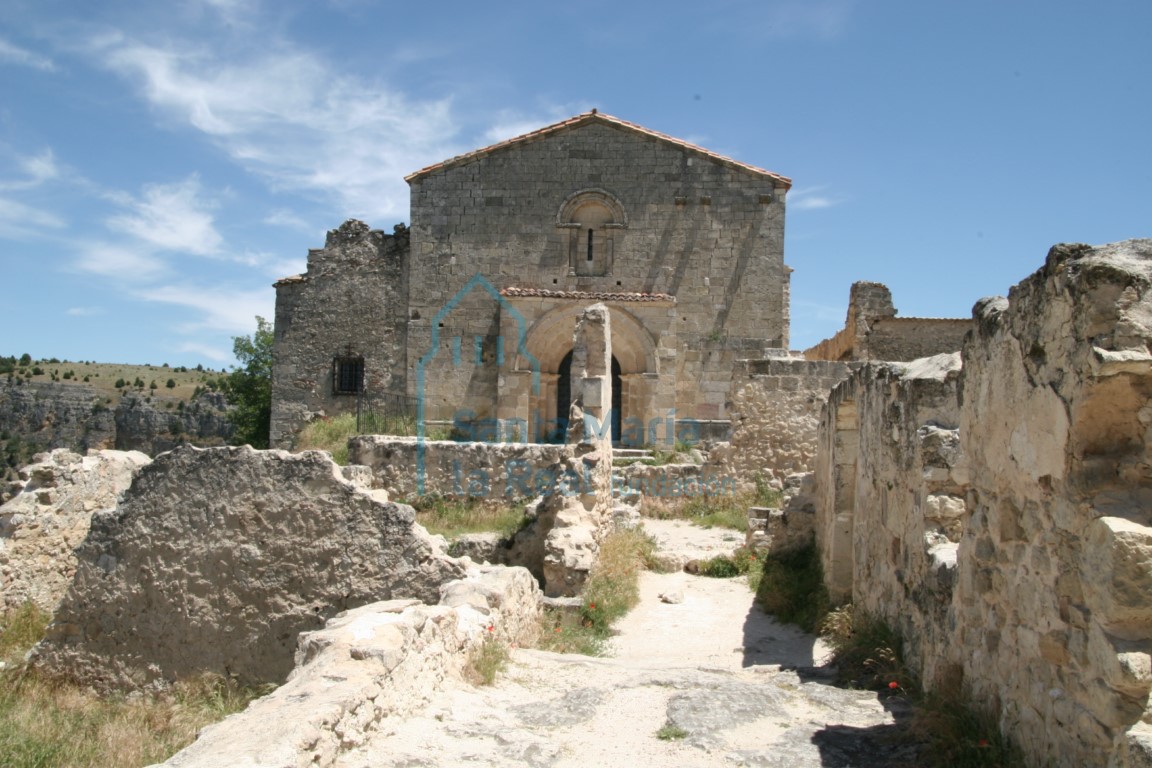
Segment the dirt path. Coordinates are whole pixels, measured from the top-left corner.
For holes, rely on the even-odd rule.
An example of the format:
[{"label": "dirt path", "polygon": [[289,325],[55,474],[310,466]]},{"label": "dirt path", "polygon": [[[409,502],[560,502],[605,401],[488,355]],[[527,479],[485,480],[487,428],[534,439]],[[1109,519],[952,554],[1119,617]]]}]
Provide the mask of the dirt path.
[{"label": "dirt path", "polygon": [[[640,605],[618,624],[610,658],[593,658],[528,650],[515,650],[511,668],[494,686],[481,688],[451,683],[420,716],[387,724],[367,746],[347,754],[338,764],[344,768],[439,766],[534,766],[558,768],[597,766],[768,766],[784,768],[840,768],[905,764],[888,740],[894,719],[873,693],[835,688],[812,666],[826,651],[816,638],[775,622],[755,607],[745,579],[719,580],[688,575],[643,573]],[[704,552],[732,549],[723,532],[688,528],[685,524],[650,520],[645,525],[665,546],[688,545]],[[683,740],[660,740],[656,733],[667,724],[683,730]],[[682,603],[662,603],[660,594],[680,593]]]}]

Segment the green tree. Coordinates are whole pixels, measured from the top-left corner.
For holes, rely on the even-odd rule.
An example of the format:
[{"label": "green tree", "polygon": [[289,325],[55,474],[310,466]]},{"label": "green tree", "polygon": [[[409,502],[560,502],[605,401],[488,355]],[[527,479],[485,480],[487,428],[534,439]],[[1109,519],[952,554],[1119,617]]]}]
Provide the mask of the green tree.
[{"label": "green tree", "polygon": [[239,444],[247,443],[256,448],[268,448],[270,429],[273,326],[263,318],[257,315],[257,329],[252,336],[238,336],[233,338],[233,352],[241,367],[234,367],[225,381],[224,391],[229,401],[234,407],[231,418],[235,427],[234,441]]}]

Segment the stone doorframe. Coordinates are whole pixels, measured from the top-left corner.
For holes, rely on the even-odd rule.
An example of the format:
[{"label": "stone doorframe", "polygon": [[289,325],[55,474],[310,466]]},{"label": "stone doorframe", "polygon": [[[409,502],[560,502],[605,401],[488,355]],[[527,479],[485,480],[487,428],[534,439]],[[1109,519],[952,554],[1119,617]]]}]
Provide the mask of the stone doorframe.
[{"label": "stone doorframe", "polygon": [[[534,393],[530,384],[531,372],[527,357],[521,353],[509,357],[499,387],[498,418],[503,422],[527,423],[528,438],[535,442],[557,422],[557,381],[562,360],[573,347],[573,331],[586,303],[578,299],[547,311],[530,323],[525,344],[527,351],[540,362],[540,390]],[[636,420],[645,425],[654,420],[665,420],[675,404],[661,390],[675,389],[658,387],[659,377],[655,340],[634,315],[619,307],[610,305],[613,354],[620,366],[622,392],[621,399],[623,420]]]}]

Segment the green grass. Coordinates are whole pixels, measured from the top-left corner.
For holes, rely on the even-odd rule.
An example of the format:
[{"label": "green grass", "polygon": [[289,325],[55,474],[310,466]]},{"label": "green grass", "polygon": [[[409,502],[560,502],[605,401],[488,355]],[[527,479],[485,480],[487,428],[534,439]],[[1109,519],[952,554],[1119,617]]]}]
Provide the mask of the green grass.
[{"label": "green grass", "polygon": [[749,575],[751,585],[754,592],[758,584],[762,573],[763,563],[755,551],[746,547],[739,547],[730,555],[719,555],[701,563],[698,571],[699,575],[716,578],[731,578],[743,575]]},{"label": "green grass", "polygon": [[466,670],[466,677],[476,684],[483,685],[492,685],[500,674],[506,669],[510,661],[510,654],[508,648],[500,641],[489,635],[478,648],[470,655]]},{"label": "green grass", "polygon": [[819,554],[814,543],[802,549],[779,555],[768,555],[763,560],[761,574],[754,584],[750,581],[756,595],[756,600],[766,612],[775,616],[783,622],[796,624],[807,632],[816,632],[831,606],[824,584]]},{"label": "green grass", "polygon": [[732,494],[734,495],[708,497],[702,496],[670,498],[651,497],[644,500],[643,512],[646,516],[658,519],[677,519],[686,520],[705,528],[722,527],[742,532],[747,529],[748,508],[752,497],[748,494]]},{"label": "green grass", "polygon": [[525,503],[508,503],[504,501],[474,498],[453,498],[434,495],[427,495],[408,502],[416,509],[417,521],[433,534],[439,534],[451,539],[464,533],[496,532],[506,539],[511,538],[532,520],[526,516]]},{"label": "green grass", "polygon": [[545,616],[538,645],[543,649],[563,653],[578,653],[586,655],[599,656],[605,653],[612,623],[622,617],[639,602],[639,574],[651,560],[655,552],[655,542],[641,528],[617,530],[607,535],[601,543],[597,562],[584,587],[578,625],[565,624],[559,614],[548,612]]},{"label": "green grass", "polygon": [[348,443],[349,439],[357,434],[356,425],[356,418],[354,414],[341,414],[337,416],[313,420],[300,432],[296,446],[298,450],[321,450],[328,451],[336,463],[342,466],[347,465],[349,460]]},{"label": "green grass", "polygon": [[656,733],[657,739],[666,741],[681,740],[688,736],[689,732],[681,727],[669,723],[661,727]]},{"label": "green grass", "polygon": [[0,673],[0,764],[8,768],[102,768],[109,766],[140,766],[161,762],[194,740],[200,728],[244,707],[261,692],[242,688],[213,674],[178,683],[169,694],[132,697],[98,697],[87,689],[63,680],[45,678],[20,661],[29,648],[41,638],[49,617],[31,604],[0,618],[0,653],[7,665]]}]

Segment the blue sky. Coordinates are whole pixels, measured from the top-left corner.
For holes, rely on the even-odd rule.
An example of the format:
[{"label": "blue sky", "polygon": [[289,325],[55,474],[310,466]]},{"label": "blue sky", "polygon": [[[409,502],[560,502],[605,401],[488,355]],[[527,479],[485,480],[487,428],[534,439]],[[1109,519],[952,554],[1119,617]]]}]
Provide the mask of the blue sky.
[{"label": "blue sky", "polygon": [[1050,244],[1068,241],[1099,243],[1152,235],[1152,4],[1146,0],[973,0],[962,4],[909,0],[715,0],[711,2],[385,3],[362,0],[170,0],[165,2],[6,0],[0,6],[0,353],[115,362],[213,366],[231,364],[231,336],[252,332],[256,314],[272,318],[275,278],[303,271],[307,248],[322,246],[325,231],[354,216],[384,230],[408,219],[407,172],[593,108],[794,178],[787,219],[786,262],[793,267],[792,347],[802,349],[841,327],[850,283],[862,279],[887,282],[904,316],[968,316],[975,299],[1001,293],[1039,267]]}]

